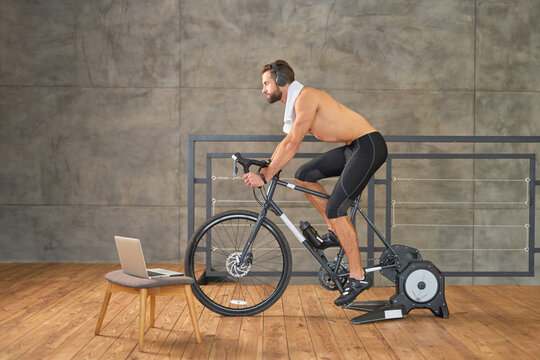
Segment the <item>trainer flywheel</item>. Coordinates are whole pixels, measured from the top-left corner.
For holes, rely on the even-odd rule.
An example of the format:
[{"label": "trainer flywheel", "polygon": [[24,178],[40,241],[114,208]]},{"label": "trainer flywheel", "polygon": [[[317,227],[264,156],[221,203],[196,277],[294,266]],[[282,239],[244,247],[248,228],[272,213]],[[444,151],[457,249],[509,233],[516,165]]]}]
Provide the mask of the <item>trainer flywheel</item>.
[{"label": "trainer flywheel", "polygon": [[405,281],[405,285],[404,287],[405,293],[410,300],[419,303],[426,303],[432,300],[436,296],[439,289],[438,281],[434,273],[426,269],[416,269],[409,273]]}]

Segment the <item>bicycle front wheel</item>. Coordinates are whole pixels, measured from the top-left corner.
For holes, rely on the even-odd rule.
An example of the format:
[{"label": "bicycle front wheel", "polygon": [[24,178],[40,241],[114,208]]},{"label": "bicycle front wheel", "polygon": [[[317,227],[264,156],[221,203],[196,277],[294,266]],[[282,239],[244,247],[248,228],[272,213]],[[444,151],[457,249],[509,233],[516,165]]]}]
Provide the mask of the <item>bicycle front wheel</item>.
[{"label": "bicycle front wheel", "polygon": [[227,316],[245,316],[257,314],[267,309],[281,297],[290,279],[292,258],[288,243],[280,229],[270,219],[265,219],[250,247],[243,263],[239,261],[259,214],[250,211],[235,210],[221,213],[207,220],[194,234],[186,251],[185,262],[185,273],[197,282],[192,286],[194,294],[203,305],[216,313]]}]

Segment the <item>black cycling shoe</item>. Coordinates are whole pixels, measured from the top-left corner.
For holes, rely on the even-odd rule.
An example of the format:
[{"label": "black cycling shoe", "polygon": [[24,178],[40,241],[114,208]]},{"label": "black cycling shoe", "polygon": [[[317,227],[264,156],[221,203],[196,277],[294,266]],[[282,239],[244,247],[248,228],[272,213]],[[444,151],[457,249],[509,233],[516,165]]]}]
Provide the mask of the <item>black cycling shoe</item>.
[{"label": "black cycling shoe", "polygon": [[347,283],[345,286],[344,292],[334,301],[335,305],[339,306],[343,306],[348,304],[354,301],[357,296],[362,292],[372,287],[372,282],[370,278],[364,275],[364,279],[358,280],[353,278],[349,278]]},{"label": "black cycling shoe", "polygon": [[322,249],[323,250],[330,247],[337,247],[341,246],[340,244],[337,236],[333,231],[329,230],[329,232],[318,239],[322,240],[322,241],[317,247],[318,249]]}]

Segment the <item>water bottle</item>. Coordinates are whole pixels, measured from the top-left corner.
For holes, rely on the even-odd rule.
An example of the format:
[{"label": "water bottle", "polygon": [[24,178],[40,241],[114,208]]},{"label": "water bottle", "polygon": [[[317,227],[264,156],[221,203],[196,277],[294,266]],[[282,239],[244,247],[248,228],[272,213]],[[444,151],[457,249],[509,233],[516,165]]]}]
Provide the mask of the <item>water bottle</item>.
[{"label": "water bottle", "polygon": [[306,238],[307,238],[314,247],[319,247],[321,243],[322,242],[318,239],[318,235],[315,229],[311,226],[309,222],[300,221],[300,229],[303,233]]}]

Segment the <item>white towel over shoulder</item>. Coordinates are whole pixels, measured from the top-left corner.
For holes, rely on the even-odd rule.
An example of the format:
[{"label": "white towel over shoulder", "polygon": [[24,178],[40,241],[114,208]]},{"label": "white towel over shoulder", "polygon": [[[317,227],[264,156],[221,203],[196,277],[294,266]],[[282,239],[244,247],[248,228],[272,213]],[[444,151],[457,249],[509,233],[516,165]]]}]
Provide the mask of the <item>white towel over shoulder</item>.
[{"label": "white towel over shoulder", "polygon": [[294,106],[296,100],[304,86],[297,81],[294,81],[289,85],[287,98],[284,115],[284,122],[283,131],[288,134],[292,127],[295,119],[295,115]]}]

